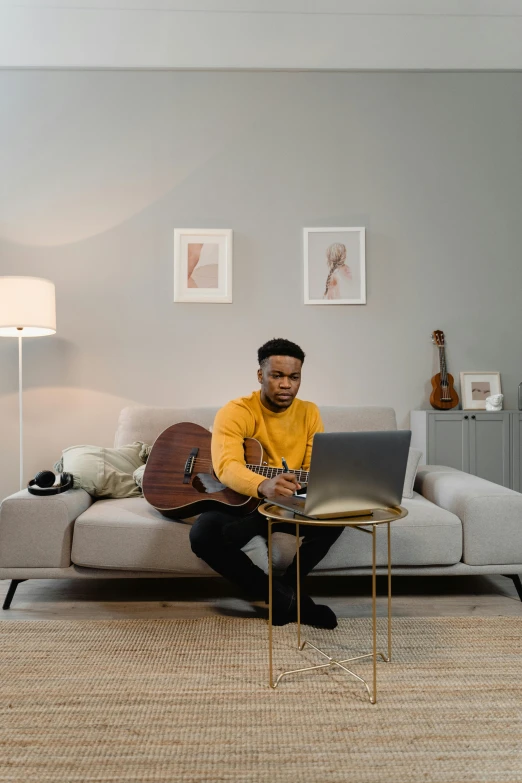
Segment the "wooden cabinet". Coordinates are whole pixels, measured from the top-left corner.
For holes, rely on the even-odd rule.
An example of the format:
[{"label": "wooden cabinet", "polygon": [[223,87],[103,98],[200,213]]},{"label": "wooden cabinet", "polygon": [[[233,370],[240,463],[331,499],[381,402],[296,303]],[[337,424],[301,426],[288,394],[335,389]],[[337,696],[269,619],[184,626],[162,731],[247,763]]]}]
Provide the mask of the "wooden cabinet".
[{"label": "wooden cabinet", "polygon": [[411,411],[412,447],[422,449],[424,456],[422,462],[429,464],[447,465],[507,487],[522,491],[522,411],[485,412],[481,411],[430,411]]}]

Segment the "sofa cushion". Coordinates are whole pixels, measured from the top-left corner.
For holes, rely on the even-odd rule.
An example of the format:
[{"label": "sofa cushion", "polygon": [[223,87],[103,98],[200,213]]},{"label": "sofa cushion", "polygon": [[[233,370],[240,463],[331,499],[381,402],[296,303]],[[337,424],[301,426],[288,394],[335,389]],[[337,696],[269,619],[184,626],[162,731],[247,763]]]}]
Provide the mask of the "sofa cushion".
[{"label": "sofa cushion", "polygon": [[[215,575],[214,571],[192,552],[189,540],[190,521],[177,521],[165,517],[142,498],[99,500],[88,510],[92,513],[82,513],[75,522],[71,559],[75,565],[85,567],[128,570],[167,571],[180,575]],[[295,542],[293,537],[278,533],[274,537],[274,562],[286,567],[292,560],[294,554],[287,545],[288,537]],[[266,566],[263,562],[263,548],[259,549],[253,540],[243,549],[255,563],[266,571]],[[266,545],[264,555],[266,559]]]},{"label": "sofa cushion", "polygon": [[192,553],[189,540],[190,523],[174,521],[162,515],[143,498],[100,499],[87,510],[92,513],[83,513],[75,522],[71,555],[72,562],[79,566],[114,569],[134,570],[171,571],[178,574],[212,575],[214,571]]},{"label": "sofa cushion", "polygon": [[[211,575],[215,572],[192,553],[189,540],[190,524],[171,520],[163,516],[142,498],[99,500],[75,521],[71,560],[78,566],[112,569],[166,571],[184,575]],[[392,560],[395,565],[447,565],[459,562],[462,550],[462,537],[460,520],[449,512],[439,508],[415,493],[413,499],[402,501],[409,512],[409,516],[392,524]],[[345,530],[316,570],[334,570],[371,565],[371,537],[356,530]],[[277,532],[274,536],[273,559],[276,567],[285,568],[291,561],[295,552],[295,537]],[[386,526],[378,529],[377,544],[378,565],[386,565]],[[249,556],[256,562],[255,552],[248,551]]]},{"label": "sofa cushion", "polygon": [[[414,491],[412,499],[403,499],[402,504],[408,511],[408,516],[391,523],[391,544],[392,564],[396,566],[450,565],[460,562],[462,555],[462,526],[459,518],[450,512],[440,508]],[[336,570],[346,568],[371,566],[371,536],[358,530],[346,528],[322,561],[316,567],[315,571]],[[377,566],[387,566],[387,525],[382,525],[377,528]],[[292,543],[288,540],[287,544],[291,550]]]},{"label": "sofa cushion", "polygon": [[[173,424],[188,421],[198,424],[208,429],[212,426],[218,408],[204,407],[180,409],[143,406],[129,406],[121,409],[114,444],[115,448],[136,441],[142,441],[151,445],[165,429]],[[393,430],[397,429],[395,412],[392,408],[373,406],[321,406],[320,410],[326,432],[365,431],[363,430]]]},{"label": "sofa cushion", "polygon": [[[143,406],[128,406],[121,410],[114,442],[115,447],[136,441],[141,441],[152,445],[160,434],[171,425],[183,422],[192,422],[208,429],[212,424],[218,407],[203,407],[180,409]],[[134,437],[137,432],[139,436]]]},{"label": "sofa cushion", "polygon": [[[89,514],[83,513],[75,520],[71,559],[76,566],[124,570],[167,571],[180,575],[215,575],[214,571],[192,552],[189,540],[190,521],[177,521],[165,517],[142,498],[101,499],[92,505]],[[276,539],[287,538],[284,534],[277,534],[274,538],[274,560],[286,563],[285,557],[286,547],[280,554]],[[258,550],[253,543],[244,548],[253,561],[261,567]]]}]

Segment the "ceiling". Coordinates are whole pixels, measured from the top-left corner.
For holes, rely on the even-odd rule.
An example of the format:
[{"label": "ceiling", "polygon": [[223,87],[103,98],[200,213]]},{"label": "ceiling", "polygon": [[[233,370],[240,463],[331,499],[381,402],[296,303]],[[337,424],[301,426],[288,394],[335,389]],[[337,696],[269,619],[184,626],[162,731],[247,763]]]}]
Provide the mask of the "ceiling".
[{"label": "ceiling", "polygon": [[522,0],[53,0],[0,0],[0,68],[230,69],[349,70],[522,70]]}]

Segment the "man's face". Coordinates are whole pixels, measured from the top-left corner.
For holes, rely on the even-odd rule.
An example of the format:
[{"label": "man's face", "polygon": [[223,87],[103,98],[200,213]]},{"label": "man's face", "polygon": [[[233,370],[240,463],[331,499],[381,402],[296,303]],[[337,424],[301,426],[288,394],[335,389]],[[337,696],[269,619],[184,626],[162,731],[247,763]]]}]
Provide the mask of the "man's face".
[{"label": "man's face", "polygon": [[266,361],[263,367],[258,369],[258,379],[261,385],[261,401],[268,409],[280,413],[290,407],[299,389],[301,381],[301,372],[302,364],[300,360],[290,356],[271,356]]}]

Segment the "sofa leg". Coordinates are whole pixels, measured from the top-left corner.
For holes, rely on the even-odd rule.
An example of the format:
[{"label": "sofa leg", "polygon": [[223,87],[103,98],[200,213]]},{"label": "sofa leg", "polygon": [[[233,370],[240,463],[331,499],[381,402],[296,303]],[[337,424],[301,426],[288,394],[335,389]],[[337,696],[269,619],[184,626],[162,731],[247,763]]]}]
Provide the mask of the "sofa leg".
[{"label": "sofa leg", "polygon": [[517,574],[506,574],[505,576],[512,579],[513,581],[519,597],[522,602],[522,582],[520,576]]},{"label": "sofa leg", "polygon": [[28,580],[22,579],[17,580],[12,580],[10,585],[2,608],[6,610],[10,608],[11,602],[13,598],[18,585],[23,582]]}]

